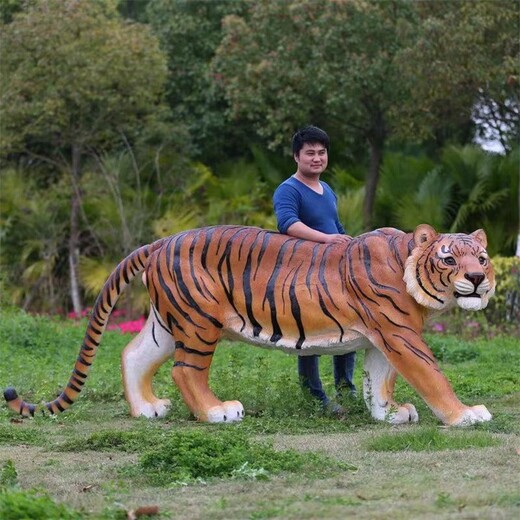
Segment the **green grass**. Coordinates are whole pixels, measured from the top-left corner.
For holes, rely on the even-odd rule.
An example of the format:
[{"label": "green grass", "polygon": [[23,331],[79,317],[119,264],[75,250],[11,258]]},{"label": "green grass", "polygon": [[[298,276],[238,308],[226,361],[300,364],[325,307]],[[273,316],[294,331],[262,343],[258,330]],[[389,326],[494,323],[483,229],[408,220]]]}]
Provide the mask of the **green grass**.
[{"label": "green grass", "polygon": [[371,451],[388,451],[392,452],[405,451],[432,451],[477,448],[483,448],[500,445],[500,441],[487,432],[479,431],[442,430],[432,427],[422,427],[411,432],[383,433],[366,443],[366,448]]},{"label": "green grass", "polygon": [[144,478],[153,485],[168,486],[219,478],[241,478],[266,479],[270,476],[288,472],[319,476],[328,475],[354,468],[316,453],[301,453],[294,450],[275,451],[270,443],[254,441],[244,432],[236,428],[230,430],[210,431],[202,429],[172,432],[163,443],[155,444],[140,455],[138,465],[130,468],[130,474]]},{"label": "green grass", "polygon": [[[395,427],[372,420],[361,398],[343,400],[349,415],[340,421],[322,414],[315,402],[303,393],[298,382],[295,357],[238,343],[221,342],[213,361],[210,384],[220,399],[239,399],[244,405],[247,417],[239,424],[211,425],[194,422],[171,379],[171,363],[163,365],[153,382],[157,396],[171,399],[173,407],[165,419],[155,421],[129,417],[120,374],[120,354],[131,337],[115,332],[106,332],[82,395],[69,410],[57,416],[42,415],[22,420],[4,406],[0,407],[0,447],[15,463],[0,459],[4,467],[0,481],[0,518],[125,518],[128,511],[118,504],[141,491],[166,500],[159,490],[173,486],[207,486],[208,491],[227,485],[232,490],[226,500],[217,496],[193,514],[218,518],[309,518],[363,510],[369,518],[374,512],[366,488],[361,498],[348,490],[358,467],[360,478],[368,469],[365,461],[396,455],[396,468],[405,454],[502,449],[503,436],[520,435],[519,389],[520,343],[518,338],[503,336],[467,340],[445,335],[430,335],[426,337],[460,400],[469,405],[485,404],[493,414],[493,421],[464,429],[445,429],[411,387],[399,378],[396,385],[396,400],[416,404],[421,424]],[[0,315],[0,386],[14,386],[25,401],[40,403],[54,398],[66,384],[83,338],[86,322],[77,325],[60,319],[31,316],[16,310],[1,310]],[[95,513],[57,501],[57,489],[75,490],[66,484],[48,484],[49,490],[21,482],[39,482],[49,471],[70,479],[78,457],[94,472],[97,464],[89,465],[89,458],[107,453],[100,461],[116,460],[115,468],[107,469],[98,461],[100,474],[92,478],[103,498],[104,509],[94,504]],[[242,492],[232,482],[257,483],[275,482],[282,481],[269,490],[277,496],[250,498],[247,515],[235,502],[232,494]],[[476,508],[488,504],[510,510],[519,504],[517,495],[508,490],[466,500]],[[440,486],[427,502],[435,509],[456,510],[466,498]],[[322,355],[319,369],[328,395],[334,394],[331,358]],[[406,486],[424,482],[424,492],[431,488],[428,472],[418,479],[399,469]],[[362,437],[369,432],[353,453],[340,448],[345,439]],[[364,354],[359,352],[354,380],[361,391]],[[275,447],[272,440],[298,438],[297,449]],[[340,440],[332,458],[321,450],[336,435]],[[29,450],[44,468],[23,459],[24,450]],[[302,478],[306,485],[320,490],[307,495],[299,491]],[[479,465],[466,473],[479,484]],[[177,510],[163,510],[161,518],[175,517]],[[84,497],[75,495],[74,504],[83,503]],[[387,490],[378,501],[393,495]],[[499,455],[497,467],[504,462],[504,455]],[[247,487],[253,495],[261,488]],[[420,514],[421,509],[409,513]]]}]

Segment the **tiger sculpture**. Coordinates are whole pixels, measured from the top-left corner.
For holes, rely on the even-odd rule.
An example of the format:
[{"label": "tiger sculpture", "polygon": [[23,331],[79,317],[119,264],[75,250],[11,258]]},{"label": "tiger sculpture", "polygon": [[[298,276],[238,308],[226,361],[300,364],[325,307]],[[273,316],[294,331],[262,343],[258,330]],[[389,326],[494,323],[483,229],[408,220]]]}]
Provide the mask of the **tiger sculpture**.
[{"label": "tiger sculpture", "polygon": [[[172,375],[188,408],[198,420],[210,422],[239,421],[245,414],[240,401],[220,401],[208,387],[208,374],[218,341],[227,338],[300,355],[321,354],[338,354],[365,349],[363,393],[367,407],[374,418],[396,424],[419,421],[417,411],[411,403],[397,404],[392,396],[398,373],[416,390],[437,417],[446,425],[466,425],[491,420],[491,415],[484,405],[466,406],[457,397],[422,336],[425,321],[432,312],[458,307],[468,310],[484,309],[495,290],[494,272],[486,250],[487,239],[483,229],[467,234],[439,234],[429,225],[421,224],[410,234],[391,228],[383,228],[355,237],[346,244],[324,244],[294,238],[258,228],[237,226],[217,226],[181,232],[135,250],[117,266],[106,282],[94,305],[79,354],[69,381],[61,394],[42,408],[55,415],[71,406],[82,390],[112,310],[127,284],[140,273],[149,292],[151,303],[150,315],[142,331],[126,346],[122,354],[122,369],[125,394],[133,416],[161,417],[166,414],[171,401],[155,397],[152,387],[153,376],[164,362],[174,356]],[[3,392],[10,409],[24,416],[33,415],[40,408],[22,400],[12,387]]]}]

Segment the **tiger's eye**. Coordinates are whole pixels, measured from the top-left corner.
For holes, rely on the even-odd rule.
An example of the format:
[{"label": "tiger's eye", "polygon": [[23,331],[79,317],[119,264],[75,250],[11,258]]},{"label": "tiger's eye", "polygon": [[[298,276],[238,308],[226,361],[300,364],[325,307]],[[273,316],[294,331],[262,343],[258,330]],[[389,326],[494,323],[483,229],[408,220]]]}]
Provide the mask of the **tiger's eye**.
[{"label": "tiger's eye", "polygon": [[444,257],[443,262],[447,265],[453,266],[456,265],[456,262],[454,258],[450,256],[445,258]]},{"label": "tiger's eye", "polygon": [[487,258],[483,256],[480,256],[479,258],[479,262],[481,265],[485,265],[487,262]]}]

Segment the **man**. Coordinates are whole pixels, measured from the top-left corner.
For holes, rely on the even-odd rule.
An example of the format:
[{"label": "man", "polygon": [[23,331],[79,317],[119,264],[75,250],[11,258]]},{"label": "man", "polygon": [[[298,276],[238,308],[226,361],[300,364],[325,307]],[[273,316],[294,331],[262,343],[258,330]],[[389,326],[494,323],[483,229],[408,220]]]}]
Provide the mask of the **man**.
[{"label": "man", "polygon": [[[294,237],[324,243],[347,243],[351,238],[346,234],[339,220],[337,209],[337,198],[331,187],[319,178],[328,166],[329,137],[326,132],[314,126],[308,126],[297,131],[293,137],[292,146],[293,156],[297,166],[296,173],[280,185],[276,190],[273,197],[273,203],[279,231]],[[332,404],[323,389],[319,374],[319,355],[298,356],[298,372],[303,384],[315,398],[321,401],[323,408],[341,416],[345,411],[337,404]],[[354,396],[357,390],[353,383],[355,352],[347,354],[333,356],[335,386],[339,395],[346,386]]]}]

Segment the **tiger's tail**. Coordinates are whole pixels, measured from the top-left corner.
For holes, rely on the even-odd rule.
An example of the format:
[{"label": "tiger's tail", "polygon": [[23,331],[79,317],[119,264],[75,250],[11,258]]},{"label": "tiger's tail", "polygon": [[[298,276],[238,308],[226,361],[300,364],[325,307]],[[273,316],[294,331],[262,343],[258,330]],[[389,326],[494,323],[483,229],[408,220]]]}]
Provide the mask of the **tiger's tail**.
[{"label": "tiger's tail", "polygon": [[[166,239],[162,239],[141,247],[133,252],[122,261],[118,265],[108,278],[93,307],[79,354],[66,387],[58,397],[52,401],[45,403],[42,407],[42,412],[45,413],[45,407],[52,415],[62,412],[68,408],[75,402],[85,383],[111,313],[117,301],[127,285],[140,273],[144,271],[149,255],[161,247]],[[33,416],[41,407],[25,402],[17,393],[14,388],[10,387],[4,390],[4,397],[10,409],[23,416]]]}]

